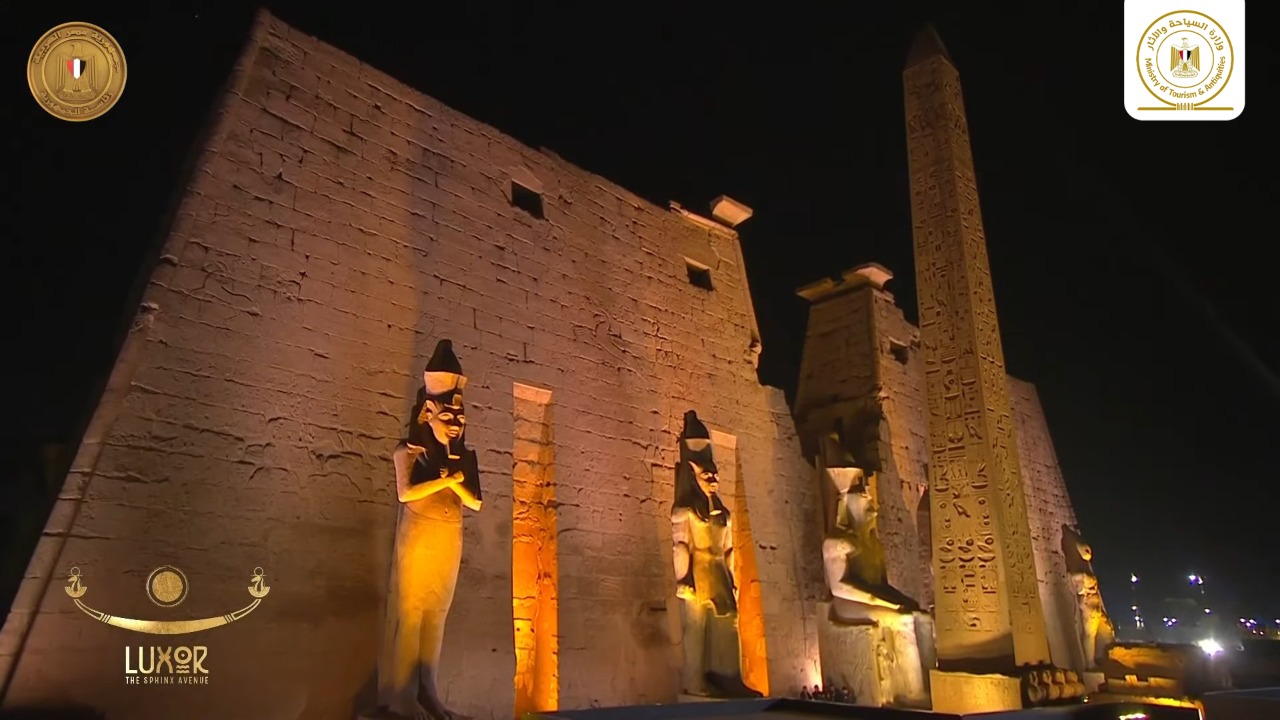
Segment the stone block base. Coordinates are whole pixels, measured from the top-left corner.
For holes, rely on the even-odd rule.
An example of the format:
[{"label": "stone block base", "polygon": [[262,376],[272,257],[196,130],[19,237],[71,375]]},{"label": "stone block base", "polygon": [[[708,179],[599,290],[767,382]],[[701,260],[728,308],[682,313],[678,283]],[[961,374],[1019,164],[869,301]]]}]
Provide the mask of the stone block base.
[{"label": "stone block base", "polygon": [[846,607],[843,620],[831,612],[830,603],[819,603],[819,652],[824,684],[837,688],[846,687],[851,691],[854,704],[869,706],[890,706],[927,708],[929,700],[917,631],[918,617],[868,607],[864,618],[850,618]]},{"label": "stone block base", "polygon": [[1022,680],[1017,677],[994,674],[976,674],[942,671],[934,669],[930,671],[930,686],[933,712],[963,715],[974,713],[1004,711],[1022,709]]},{"label": "stone block base", "polygon": [[828,615],[829,603],[820,603],[818,626],[819,653],[823,686],[846,687],[851,691],[855,704],[876,706],[881,705],[881,690],[876,665],[876,637],[880,632],[880,628],[872,622],[862,625],[843,624],[832,621]]},{"label": "stone block base", "polygon": [[1098,692],[1105,683],[1106,679],[1104,672],[1098,672],[1086,671],[1081,674],[1081,679],[1085,686],[1085,690],[1086,694],[1092,694]]}]

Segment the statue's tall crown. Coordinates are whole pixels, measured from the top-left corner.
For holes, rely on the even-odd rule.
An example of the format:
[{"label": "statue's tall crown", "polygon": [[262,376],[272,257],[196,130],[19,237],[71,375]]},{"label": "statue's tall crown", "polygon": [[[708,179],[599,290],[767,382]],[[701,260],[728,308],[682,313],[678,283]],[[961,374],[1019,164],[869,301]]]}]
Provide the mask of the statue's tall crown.
[{"label": "statue's tall crown", "polygon": [[465,386],[466,380],[459,361],[453,351],[451,340],[442,339],[438,343],[423,373],[426,392],[432,396],[442,395],[452,390],[460,390]]},{"label": "statue's tall crown", "polygon": [[710,440],[709,431],[701,421],[694,410],[688,410],[684,416],[684,425],[682,433],[682,438],[686,440],[693,439],[701,439]]},{"label": "statue's tall crown", "polygon": [[690,410],[684,414],[684,424],[680,439],[688,449],[694,452],[700,452],[706,449],[711,443],[709,431],[697,416],[696,411]]}]

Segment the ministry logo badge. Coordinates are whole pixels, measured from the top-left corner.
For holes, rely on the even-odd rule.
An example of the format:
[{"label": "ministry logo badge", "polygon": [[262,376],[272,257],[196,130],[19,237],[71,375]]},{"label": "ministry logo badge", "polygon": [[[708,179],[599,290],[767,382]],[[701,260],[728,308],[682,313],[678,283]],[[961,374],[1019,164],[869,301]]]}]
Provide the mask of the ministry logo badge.
[{"label": "ministry logo badge", "polygon": [[1126,0],[1124,12],[1125,43],[1124,80],[1125,107],[1130,116],[1140,120],[1230,120],[1240,115],[1244,105],[1244,0],[1195,0],[1189,3],[1166,0]]}]

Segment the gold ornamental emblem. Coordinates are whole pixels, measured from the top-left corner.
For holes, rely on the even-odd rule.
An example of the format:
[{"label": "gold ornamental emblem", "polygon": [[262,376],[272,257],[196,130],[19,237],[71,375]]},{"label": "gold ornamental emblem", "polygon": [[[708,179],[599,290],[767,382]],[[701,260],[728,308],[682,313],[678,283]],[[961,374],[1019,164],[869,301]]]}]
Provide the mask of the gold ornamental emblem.
[{"label": "gold ornamental emblem", "polygon": [[118,43],[106,30],[88,23],[73,22],[60,25],[50,30],[35,45],[28,61],[28,82],[34,97],[44,109],[57,118],[75,122],[91,120],[104,114],[118,102],[126,81],[126,61]]},{"label": "gold ornamental emblem", "polygon": [[1137,72],[1147,92],[1162,105],[1139,110],[1207,110],[1230,111],[1235,108],[1218,106],[1211,103],[1226,88],[1232,77],[1237,61],[1234,46],[1223,25],[1207,15],[1198,11],[1181,10],[1163,14],[1146,27],[1137,48],[1136,59]]}]

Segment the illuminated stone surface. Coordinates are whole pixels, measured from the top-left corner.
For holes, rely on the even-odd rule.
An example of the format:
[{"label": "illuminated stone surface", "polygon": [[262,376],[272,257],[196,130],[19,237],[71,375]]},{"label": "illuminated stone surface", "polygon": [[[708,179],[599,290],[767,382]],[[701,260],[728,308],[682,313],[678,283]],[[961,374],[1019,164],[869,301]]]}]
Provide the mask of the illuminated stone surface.
[{"label": "illuminated stone surface", "polygon": [[1076,625],[1087,668],[1091,670],[1097,668],[1100,660],[1104,659],[1109,645],[1115,641],[1115,628],[1106,612],[1100,592],[1098,579],[1092,565],[1093,550],[1072,528],[1063,528],[1063,552],[1075,594],[1077,614]]},{"label": "illuminated stone surface", "polygon": [[876,475],[879,538],[883,548],[888,583],[926,607],[931,600],[927,515],[921,520],[920,500],[925,491],[928,456],[924,436],[927,421],[922,368],[918,350],[918,331],[906,321],[890,293],[877,287],[873,280],[856,269],[844,273],[842,282],[819,281],[797,292],[811,302],[795,405],[796,422],[807,457],[817,458],[822,440],[837,426],[844,428],[842,441],[861,467]]},{"label": "illuminated stone surface", "polygon": [[516,383],[514,390],[514,413],[513,478],[514,482],[512,584],[516,662],[515,691],[515,717],[523,717],[526,712],[553,710],[559,707],[558,647],[559,643],[558,564],[555,489],[555,457],[554,426],[551,416],[551,392]]},{"label": "illuminated stone surface", "polygon": [[1064,530],[1078,525],[1036,389],[1032,384],[1009,376],[1009,395],[1014,415],[1019,458],[1046,631],[1053,663],[1059,667],[1084,670],[1086,666],[1077,626],[1078,614],[1076,595],[1063,552]]},{"label": "illuminated stone surface", "polygon": [[1023,707],[1021,679],[1000,674],[978,674],[932,670],[930,677],[933,712],[950,713],[958,715],[1019,709]]},{"label": "illuminated stone surface", "polygon": [[735,530],[732,512],[721,497],[720,462],[726,462],[726,470],[736,463],[736,440],[730,437],[717,448],[708,429],[691,409],[684,415],[676,472],[674,499],[671,512],[676,595],[682,602],[682,691],[687,695],[719,697],[743,697],[763,694],[744,684],[744,659],[738,629],[738,586],[740,533]]},{"label": "illuminated stone surface", "polygon": [[[863,266],[843,272],[841,280],[822,279],[796,291],[811,302],[796,404],[796,418],[806,452],[815,452],[822,434],[839,421],[845,424],[852,438],[859,439],[860,464],[875,472],[880,487],[897,485],[901,495],[882,496],[878,524],[891,582],[926,607],[932,602],[930,523],[925,479],[928,457],[924,365],[920,355],[919,330],[906,321],[891,292],[871,279]],[[1034,385],[1008,375],[1010,394],[1041,600],[1054,665],[1082,669],[1083,655],[1078,635],[1076,598],[1062,553],[1063,528],[1078,524]],[[883,268],[875,273],[882,279],[893,275]]]},{"label": "illuminated stone surface", "polygon": [[[90,703],[127,717],[341,717],[370,700],[394,523],[387,469],[412,398],[414,373],[436,337],[453,337],[473,379],[468,398],[487,504],[465,527],[458,596],[450,612],[439,685],[448,704],[479,718],[509,718],[513,708],[668,702],[679,698],[681,611],[671,576],[670,508],[681,414],[692,406],[711,428],[718,458],[733,456],[722,497],[735,518],[741,669],[749,685],[783,695],[822,681],[818,634],[832,673],[858,668],[868,704],[909,702],[881,682],[886,655],[825,620],[820,512],[812,446],[837,420],[846,423],[859,465],[875,475],[878,529],[887,583],[927,608],[934,600],[928,399],[922,341],[884,287],[893,274],[867,265],[801,291],[812,302],[794,424],[780,392],[759,386],[754,372],[760,346],[736,232],[678,207],[659,208],[548,153],[532,150],[264,13],[230,83],[137,317],[0,638],[5,708],[55,700]],[[141,616],[157,609],[139,589],[151,568],[180,559],[195,588],[179,612],[204,613],[250,568],[263,565],[274,579],[273,604],[208,638],[220,691],[191,704],[190,693],[122,687],[118,657],[126,638],[75,613],[56,582],[74,562],[116,612]],[[1056,665],[1072,667],[1075,608],[1061,550],[1061,527],[1076,524],[1033,387],[1009,378],[1005,427],[1015,427],[1029,539],[1048,648]],[[920,115],[912,110],[914,189],[931,192],[923,157],[957,168],[927,201],[943,210],[934,230],[981,231],[957,81],[932,39],[920,47],[908,108],[944,110],[947,131],[921,139]],[[913,646],[923,668],[934,666],[930,617],[914,615],[915,643],[879,641],[903,665]],[[511,204],[516,186],[540,196],[541,219]],[[946,85],[946,102],[922,92],[921,78]],[[707,270],[711,292],[691,285],[691,267]],[[249,702],[234,688],[266,687]]]},{"label": "illuminated stone surface", "polygon": [[[450,337],[468,372],[469,445],[478,451],[486,505],[464,523],[464,553],[444,641],[439,686],[448,705],[477,718],[509,718],[515,706],[516,649],[513,586],[515,383],[549,391],[554,399],[559,705],[565,708],[675,701],[680,657],[669,513],[681,415],[694,407],[709,426],[736,436],[740,489],[749,505],[769,687],[779,692],[818,680],[815,608],[822,586],[813,484],[780,391],[758,385],[758,336],[736,232],[657,206],[545,152],[536,151],[263,14],[229,84],[146,291],[137,330],[131,333],[1,636],[6,708],[52,701],[93,704],[121,717],[343,718],[371,701],[397,503],[387,476],[424,358],[439,337]],[[75,563],[109,612],[145,617],[160,610],[142,592],[149,570],[179,559],[193,589],[177,612],[224,612],[222,593],[242,592],[244,573],[261,565],[274,580],[271,598],[247,620],[207,634],[213,685],[194,706],[189,688],[135,688],[122,685],[121,647],[134,639],[79,614],[56,582]],[[545,220],[511,205],[512,178],[540,182]],[[690,285],[685,257],[711,269],[713,292]]]},{"label": "illuminated stone surface", "polygon": [[714,218],[733,228],[753,216],[753,210],[740,202],[723,195],[714,199],[711,204],[711,213]]},{"label": "illuminated stone surface", "polygon": [[859,705],[929,706],[920,651],[916,633],[917,602],[888,583],[884,544],[880,540],[878,526],[879,477],[861,468],[845,446],[839,431],[829,433],[821,442],[816,465],[823,491],[824,533],[823,555],[828,587],[832,597],[828,612],[819,616],[819,642],[825,683],[833,687],[850,686]]},{"label": "illuminated stone surface", "polygon": [[398,443],[393,454],[397,515],[382,639],[377,670],[378,705],[404,717],[449,719],[457,715],[444,704],[438,685],[441,652],[449,614],[455,598],[463,550],[464,509],[477,513],[483,507],[477,453],[466,446],[465,376],[449,339],[440,340],[423,373],[424,383],[408,416],[407,436]]},{"label": "illuminated stone surface", "polygon": [[[1051,661],[1041,602],[1010,399],[967,127],[958,74],[930,29],[920,36],[904,74],[913,229],[922,351],[928,403],[930,508],[939,667],[963,670],[983,661],[991,668],[1046,664]],[[922,56],[921,46],[934,48]]]}]

